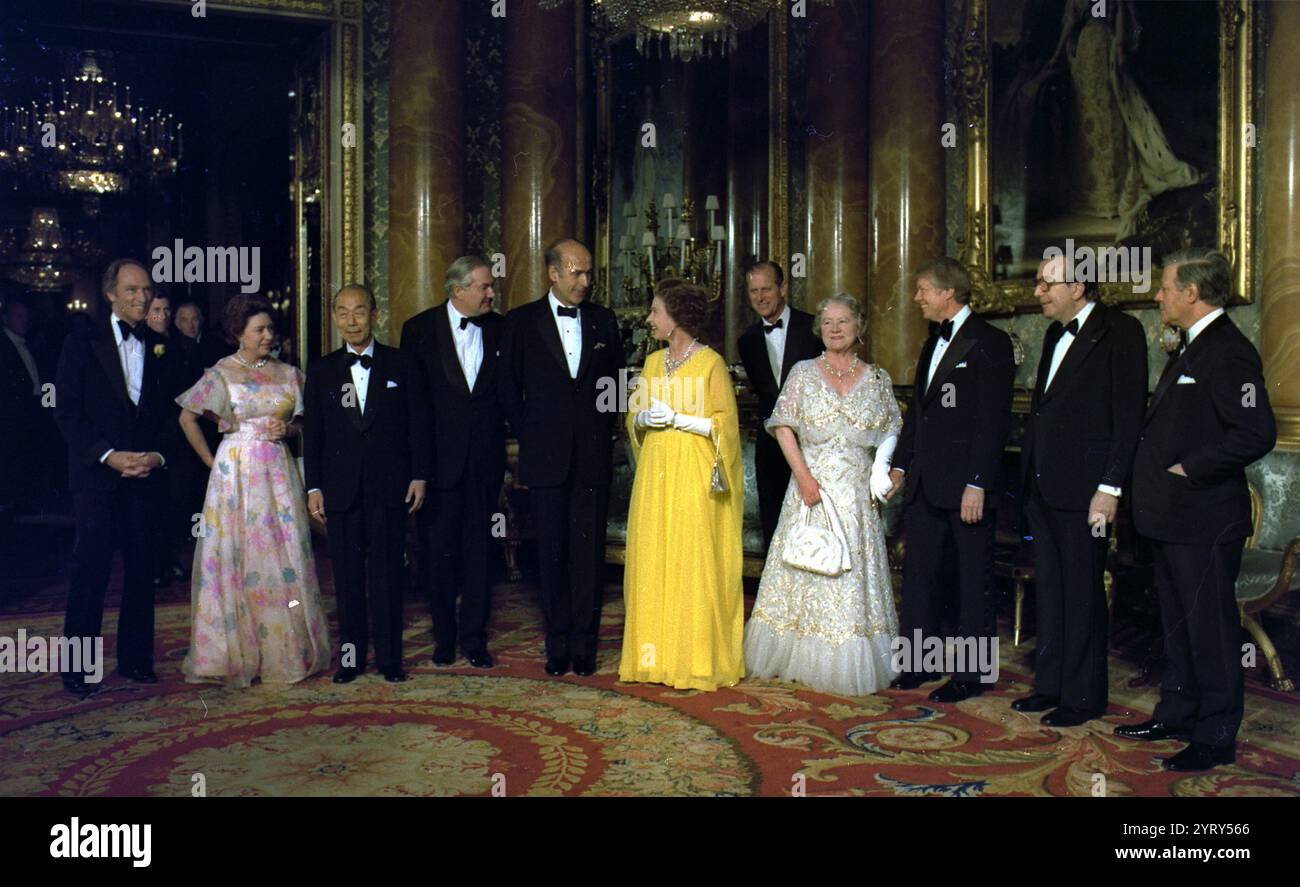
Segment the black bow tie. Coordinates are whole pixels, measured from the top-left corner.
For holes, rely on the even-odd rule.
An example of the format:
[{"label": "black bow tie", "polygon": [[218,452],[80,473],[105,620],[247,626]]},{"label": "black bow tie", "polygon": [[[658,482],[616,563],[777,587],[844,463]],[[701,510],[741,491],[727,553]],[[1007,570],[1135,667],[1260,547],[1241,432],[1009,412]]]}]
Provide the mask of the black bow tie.
[{"label": "black bow tie", "polygon": [[1064,325],[1063,334],[1067,333],[1074,336],[1077,336],[1079,328],[1078,318],[1076,317],[1068,323]]},{"label": "black bow tie", "polygon": [[765,334],[771,334],[774,330],[783,328],[783,318],[771,324],[764,324],[764,330]]},{"label": "black bow tie", "polygon": [[347,355],[347,361],[349,368],[360,363],[364,370],[368,370],[372,367],[373,359],[371,355],[359,354],[349,351]]},{"label": "black bow tie", "polygon": [[123,320],[119,319],[117,323],[121,332],[123,342],[133,337],[140,338],[134,327]]},{"label": "black bow tie", "polygon": [[953,322],[950,318],[934,326],[937,328],[934,331],[945,341],[949,341],[953,333]]},{"label": "black bow tie", "polygon": [[578,317],[579,312],[577,307],[567,307],[560,305],[562,306],[557,306],[557,310],[558,316],[576,318]]},{"label": "black bow tie", "polygon": [[[466,317],[462,316],[459,325],[459,329],[463,330],[467,328],[468,325],[472,324],[481,328],[483,323],[483,319],[481,316],[471,317]],[[576,317],[576,309],[574,309],[575,315]],[[563,312],[563,308],[559,309]]]}]

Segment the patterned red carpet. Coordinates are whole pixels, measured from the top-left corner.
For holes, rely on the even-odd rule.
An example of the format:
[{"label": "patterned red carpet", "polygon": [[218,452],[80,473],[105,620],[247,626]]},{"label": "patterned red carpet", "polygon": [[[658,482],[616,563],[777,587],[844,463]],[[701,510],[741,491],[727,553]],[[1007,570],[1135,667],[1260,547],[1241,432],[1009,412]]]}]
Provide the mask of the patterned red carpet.
[{"label": "patterned red carpet", "polygon": [[[530,586],[498,587],[491,644],[499,665],[488,673],[471,669],[463,660],[447,670],[432,667],[428,617],[416,602],[409,607],[405,650],[412,681],[392,686],[373,673],[349,685],[334,685],[327,673],[292,687],[232,691],[184,684],[178,670],[188,640],[189,605],[178,601],[158,606],[159,685],[144,687],[107,673],[100,694],[80,703],[65,694],[56,675],[0,674],[0,795],[186,795],[200,787],[209,795],[684,795],[1059,795],[1300,795],[1300,708],[1280,694],[1251,691],[1236,764],[1204,774],[1176,775],[1163,772],[1155,758],[1181,748],[1176,742],[1144,745],[1113,738],[1113,725],[1146,719],[1156,691],[1123,689],[1131,671],[1116,663],[1111,711],[1102,723],[1056,731],[1010,709],[1009,701],[1029,689],[1022,654],[1003,641],[1003,672],[995,692],[951,706],[928,703],[925,690],[856,698],[827,696],[773,681],[750,680],[716,693],[683,692],[657,686],[619,684],[616,673],[623,609],[617,588],[607,593],[599,674],[593,678],[549,678],[542,670],[540,615]],[[62,615],[45,611],[0,619],[0,634],[57,635]],[[111,669],[115,611],[105,624]]]}]

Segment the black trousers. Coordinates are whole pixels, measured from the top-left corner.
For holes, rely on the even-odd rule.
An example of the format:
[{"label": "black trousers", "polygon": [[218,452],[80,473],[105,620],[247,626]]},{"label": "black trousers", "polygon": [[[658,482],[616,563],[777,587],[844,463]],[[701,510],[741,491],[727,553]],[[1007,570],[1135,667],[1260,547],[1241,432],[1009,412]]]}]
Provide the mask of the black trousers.
[{"label": "black trousers", "polygon": [[1193,545],[1152,541],[1157,595],[1160,605],[1167,664],[1161,687],[1161,697],[1152,717],[1171,726],[1190,728],[1193,741],[1221,747],[1233,744],[1242,719],[1244,706],[1244,675],[1242,667],[1242,628],[1235,595],[1235,585],[1241,563],[1244,539],[1213,545]]},{"label": "black trousers", "polygon": [[[370,504],[360,491],[351,507],[345,511],[331,510],[326,497],[328,546],[333,569],[341,645],[353,644],[355,651],[354,667],[365,670],[369,638],[373,632],[376,666],[381,669],[400,667],[402,659],[403,599],[407,578],[403,560],[407,515],[407,506],[390,506],[385,503]],[[348,664],[346,647],[342,647],[344,665]]]},{"label": "black trousers", "polygon": [[609,486],[585,486],[575,483],[571,475],[564,485],[552,487],[530,487],[532,511],[537,532],[542,603],[546,624],[546,653],[548,657],[595,657],[602,602],[602,578],[609,499]]},{"label": "black trousers", "polygon": [[[911,639],[918,628],[925,638],[940,637],[944,595],[940,580],[945,573],[945,558],[955,553],[957,565],[959,636],[966,638],[996,638],[992,577],[995,511],[986,506],[981,520],[973,525],[962,522],[959,510],[939,508],[926,500],[923,485],[904,511],[903,521],[906,543],[903,573],[903,596],[900,617],[901,636]],[[980,682],[980,672],[968,667],[965,671],[952,673],[955,680],[973,683]]]},{"label": "black trousers", "polygon": [[1037,642],[1035,692],[1059,697],[1063,706],[1089,711],[1103,711],[1108,703],[1108,616],[1104,588],[1107,536],[1095,537],[1085,511],[1055,509],[1034,492],[1026,501],[1026,514],[1033,537],[1036,577]]},{"label": "black trousers", "polygon": [[70,638],[91,638],[101,636],[105,598],[114,552],[120,548],[124,559],[124,584],[118,621],[116,652],[119,669],[144,671],[153,669],[154,623],[154,579],[156,575],[156,524],[161,521],[159,483],[163,481],[157,470],[145,479],[123,479],[115,490],[107,492],[80,492],[73,495],[76,535],[63,635]]},{"label": "black trousers", "polygon": [[[487,627],[491,606],[489,571],[494,516],[503,478],[503,471],[485,471],[471,460],[460,480],[453,488],[432,491],[421,513],[429,515],[423,521],[427,557],[425,566],[430,597],[434,640],[437,647],[452,652],[457,644],[465,654],[487,651]],[[460,594],[459,619],[456,604],[458,590]]]},{"label": "black trousers", "polygon": [[785,495],[791,478],[791,471],[778,442],[760,426],[755,443],[755,464],[760,516],[765,550],[769,548],[776,529]]}]

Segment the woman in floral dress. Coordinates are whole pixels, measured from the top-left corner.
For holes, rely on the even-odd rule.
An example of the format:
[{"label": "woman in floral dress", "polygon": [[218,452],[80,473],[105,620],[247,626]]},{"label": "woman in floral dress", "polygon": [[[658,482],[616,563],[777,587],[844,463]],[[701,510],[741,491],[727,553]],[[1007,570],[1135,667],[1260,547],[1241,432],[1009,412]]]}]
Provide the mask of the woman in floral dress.
[{"label": "woman in floral dress", "polygon": [[[238,341],[239,349],[204,372],[202,379],[176,399],[183,408],[180,421],[189,442],[210,472],[193,567],[191,644],[182,666],[188,682],[220,682],[232,687],[247,687],[258,677],[265,683],[293,683],[327,668],[330,656],[327,622],[320,598],[301,478],[283,438],[297,433],[302,407],[302,371],[269,357],[275,338],[270,304],[261,298],[239,295],[227,306],[226,332]],[[224,436],[213,456],[198,425],[200,415],[215,420]]]}]

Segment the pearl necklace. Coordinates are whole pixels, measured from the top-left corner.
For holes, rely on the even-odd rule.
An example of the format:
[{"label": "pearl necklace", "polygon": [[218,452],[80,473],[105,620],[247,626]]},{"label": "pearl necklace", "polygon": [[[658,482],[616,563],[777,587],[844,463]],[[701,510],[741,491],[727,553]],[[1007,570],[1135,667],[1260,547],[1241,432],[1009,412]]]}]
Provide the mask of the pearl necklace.
[{"label": "pearl necklace", "polygon": [[236,351],[232,356],[235,361],[246,368],[253,369],[259,369],[266,365],[269,359],[270,358],[263,358],[255,363],[251,364],[244,360],[240,355],[239,351]]},{"label": "pearl necklace", "polygon": [[668,348],[664,358],[666,374],[670,378],[675,371],[681,367],[697,349],[698,340],[693,338],[680,358],[673,358],[671,355],[671,347]]},{"label": "pearl necklace", "polygon": [[852,362],[847,370],[837,370],[832,366],[824,352],[821,357],[821,361],[828,373],[837,379],[843,379],[852,376],[856,371],[859,361],[856,355],[853,355]]}]

